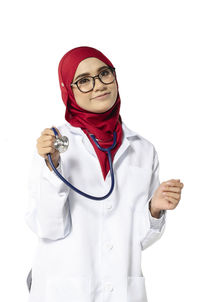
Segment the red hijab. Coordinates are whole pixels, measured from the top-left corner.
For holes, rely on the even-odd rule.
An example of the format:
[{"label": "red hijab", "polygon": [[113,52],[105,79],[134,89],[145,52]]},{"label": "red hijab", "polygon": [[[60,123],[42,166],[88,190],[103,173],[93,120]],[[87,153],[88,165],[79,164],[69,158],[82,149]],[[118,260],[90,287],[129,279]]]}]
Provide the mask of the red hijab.
[{"label": "red hijab", "polygon": [[[70,85],[73,81],[74,75],[79,64],[83,60],[90,57],[94,57],[100,60],[109,66],[114,67],[107,57],[97,49],[90,47],[85,46],[72,49],[65,54],[60,61],[58,70],[62,99],[66,107],[65,118],[72,126],[81,128],[88,137],[98,157],[103,175],[105,181],[106,176],[110,169],[109,167],[108,154],[98,149],[89,134],[94,134],[96,139],[101,139],[98,142],[101,147],[107,148],[113,144],[113,132],[116,131],[117,135],[117,142],[115,148],[111,149],[112,161],[113,161],[115,155],[122,142],[122,120],[119,113],[121,100],[118,92],[117,98],[113,106],[108,111],[101,113],[93,113],[82,108],[77,104],[72,90]],[[118,89],[118,84],[116,79],[117,87]]]}]

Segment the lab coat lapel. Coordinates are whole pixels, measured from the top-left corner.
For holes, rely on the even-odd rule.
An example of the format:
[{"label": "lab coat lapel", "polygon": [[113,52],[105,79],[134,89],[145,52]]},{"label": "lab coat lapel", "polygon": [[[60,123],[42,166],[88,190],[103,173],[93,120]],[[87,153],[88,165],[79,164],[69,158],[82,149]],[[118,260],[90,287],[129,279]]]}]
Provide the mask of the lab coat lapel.
[{"label": "lab coat lapel", "polygon": [[[122,139],[122,143],[118,150],[117,151],[114,157],[113,166],[114,166],[119,159],[124,153],[128,148],[130,146],[130,142],[128,138],[131,137],[136,136],[137,134],[137,133],[127,128],[124,123],[122,123],[123,135]],[[83,131],[82,141],[85,147],[90,154],[95,157],[97,156],[95,151],[89,139],[85,133]]]},{"label": "lab coat lapel", "polygon": [[[122,122],[123,135],[122,139],[122,143],[118,150],[117,151],[114,157],[113,166],[114,166],[119,159],[124,153],[128,148],[130,146],[130,142],[129,139],[134,136],[135,136],[139,135],[135,132],[131,130]],[[86,149],[92,156],[97,157],[96,153],[88,137],[82,130],[80,127],[74,127],[69,123],[67,121],[67,123],[70,128],[71,132],[75,133],[73,134],[81,135],[82,137],[82,142],[84,145]]]}]

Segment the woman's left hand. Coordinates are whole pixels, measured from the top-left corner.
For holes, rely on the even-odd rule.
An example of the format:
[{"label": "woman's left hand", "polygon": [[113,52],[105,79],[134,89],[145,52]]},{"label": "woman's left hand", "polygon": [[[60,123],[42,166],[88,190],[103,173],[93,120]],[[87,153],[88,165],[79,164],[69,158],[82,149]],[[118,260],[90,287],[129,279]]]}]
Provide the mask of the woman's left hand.
[{"label": "woman's left hand", "polygon": [[151,212],[153,216],[158,216],[160,212],[160,210],[171,210],[175,208],[176,208],[181,198],[181,191],[184,185],[180,181],[180,179],[172,179],[165,182],[162,182],[155,192],[151,200],[150,207]]}]

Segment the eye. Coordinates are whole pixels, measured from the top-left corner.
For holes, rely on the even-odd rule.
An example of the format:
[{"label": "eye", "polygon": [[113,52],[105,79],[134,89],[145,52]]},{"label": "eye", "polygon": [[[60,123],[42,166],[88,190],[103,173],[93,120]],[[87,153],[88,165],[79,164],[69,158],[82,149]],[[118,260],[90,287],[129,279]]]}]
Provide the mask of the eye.
[{"label": "eye", "polygon": [[101,73],[101,76],[106,76],[110,74],[110,70],[108,69],[104,69],[106,70],[101,71],[100,75]]},{"label": "eye", "polygon": [[85,84],[89,82],[91,80],[88,78],[83,78],[79,80],[78,83],[82,85],[83,84]]}]

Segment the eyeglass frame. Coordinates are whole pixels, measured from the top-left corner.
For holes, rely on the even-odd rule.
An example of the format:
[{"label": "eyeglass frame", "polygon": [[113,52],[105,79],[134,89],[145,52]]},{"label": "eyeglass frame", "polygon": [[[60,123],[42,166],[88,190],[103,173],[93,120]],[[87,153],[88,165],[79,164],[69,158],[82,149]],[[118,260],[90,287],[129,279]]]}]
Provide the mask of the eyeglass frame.
[{"label": "eyeglass frame", "polygon": [[[83,93],[87,93],[93,90],[95,86],[95,78],[97,78],[101,81],[100,82],[106,85],[108,85],[114,82],[116,78],[116,76],[114,72],[114,80],[112,82],[108,83],[106,83],[102,82],[102,81],[99,76],[101,72],[105,70],[106,69],[110,69],[112,73],[113,71],[115,72],[115,67],[108,66],[107,68],[105,65],[105,69],[102,69],[99,73],[98,75],[92,76],[84,76],[80,79],[79,79],[75,82],[73,82],[69,85],[71,86],[76,85],[79,90],[80,91]],[[78,86],[77,82],[82,79],[86,77],[89,77],[93,79],[93,88],[88,91],[84,92],[80,90],[80,88]]]}]

